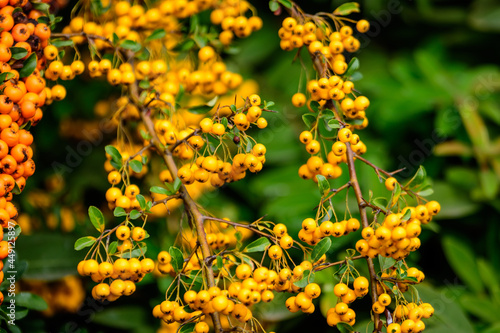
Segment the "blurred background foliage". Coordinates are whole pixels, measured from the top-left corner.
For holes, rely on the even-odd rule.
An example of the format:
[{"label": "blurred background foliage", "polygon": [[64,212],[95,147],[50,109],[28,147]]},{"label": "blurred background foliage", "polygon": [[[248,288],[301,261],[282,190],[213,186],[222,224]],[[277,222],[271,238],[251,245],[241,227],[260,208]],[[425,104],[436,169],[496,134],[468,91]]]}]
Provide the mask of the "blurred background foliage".
[{"label": "blurred background foliage", "polygon": [[[355,86],[372,101],[369,111],[370,126],[360,135],[369,148],[365,157],[386,170],[405,168],[398,179],[409,178],[422,163],[433,181],[435,191],[431,198],[441,201],[442,213],[422,231],[422,248],[407,260],[424,271],[427,278],[419,288],[420,296],[436,308],[435,316],[428,322],[428,333],[461,332],[500,333],[500,227],[499,223],[500,139],[500,50],[497,46],[500,30],[500,5],[494,0],[365,0],[360,1],[362,12],[359,16],[369,20],[373,28],[360,40],[362,46],[356,55],[360,60],[362,77]],[[127,299],[106,306],[96,302],[90,297],[91,282],[76,277],[76,264],[83,254],[73,250],[73,243],[79,237],[90,233],[86,212],[89,205],[105,208],[104,192],[108,186],[104,169],[104,145],[114,139],[102,120],[110,107],[109,96],[118,92],[103,82],[84,80],[67,82],[68,96],[65,101],[54,104],[45,112],[43,122],[34,129],[37,171],[18,200],[22,213],[19,219],[24,234],[17,242],[19,261],[28,263],[20,288],[38,293],[50,306],[44,312],[34,312],[17,324],[27,332],[155,332],[159,324],[150,314],[153,304],[157,304],[169,283],[168,279],[144,279],[139,290]],[[310,217],[319,199],[315,183],[298,178],[297,170],[308,156],[297,138],[303,127],[301,116],[307,110],[292,107],[289,96],[304,89],[305,77],[298,62],[292,64],[294,55],[280,50],[277,32],[283,17],[275,17],[268,10],[266,1],[254,2],[265,22],[264,28],[247,39],[236,42],[237,54],[228,56],[229,67],[257,81],[262,99],[275,101],[278,113],[268,115],[269,128],[256,135],[268,148],[266,167],[258,174],[199,197],[199,203],[218,216],[251,221],[263,216],[272,221],[286,223],[291,234],[297,234],[303,218]],[[314,321],[320,331],[333,331],[319,313],[309,316],[292,316],[282,304],[260,309],[266,328],[283,332],[302,331]],[[175,238],[176,213],[167,219],[161,218],[150,224],[148,250],[149,257],[172,244]],[[382,192],[383,188],[371,168],[359,165],[360,182],[364,191]],[[331,11],[343,1],[297,1],[306,12]],[[329,255],[330,259],[343,258],[345,248],[354,246],[354,237],[337,238]],[[324,285],[324,296],[319,307],[323,309],[336,300],[328,296],[328,288],[334,288],[330,272],[317,276]],[[364,333],[368,320],[367,316],[359,318],[356,328]],[[337,215],[345,214],[345,201],[337,203]],[[332,184],[341,186],[348,179],[345,174]]]}]

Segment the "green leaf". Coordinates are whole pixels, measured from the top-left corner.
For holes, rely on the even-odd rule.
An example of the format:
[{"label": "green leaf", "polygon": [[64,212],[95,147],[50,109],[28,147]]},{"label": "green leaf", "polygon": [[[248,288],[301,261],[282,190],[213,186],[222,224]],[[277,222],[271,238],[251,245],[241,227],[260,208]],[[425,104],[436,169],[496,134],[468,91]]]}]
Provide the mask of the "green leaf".
[{"label": "green leaf", "polygon": [[321,196],[323,196],[329,192],[330,188],[330,184],[328,180],[322,175],[318,175],[320,174],[316,175],[316,179],[318,180],[318,185],[319,191]]},{"label": "green leaf", "polygon": [[397,184],[396,182],[394,190],[392,192],[392,198],[390,207],[396,205],[400,197],[401,193],[401,187],[398,182]]},{"label": "green leaf", "polygon": [[76,240],[74,247],[75,250],[78,251],[84,248],[92,246],[96,241],[96,238],[91,236],[85,236],[87,237],[82,237]]},{"label": "green leaf", "polygon": [[349,63],[345,75],[346,77],[350,77],[355,72],[359,69],[360,65],[360,64],[359,60],[355,57],[353,57]]},{"label": "green leaf", "polygon": [[3,81],[9,80],[15,76],[13,73],[9,72],[5,72],[0,74],[0,83],[5,82]]},{"label": "green leaf", "polygon": [[142,170],[143,165],[142,164],[140,161],[135,160],[131,160],[129,163],[129,165],[134,172],[136,173],[140,173]]},{"label": "green leaf", "polygon": [[88,210],[89,216],[92,223],[96,229],[102,233],[104,230],[105,226],[105,222],[104,217],[102,213],[98,208],[94,206],[90,206]]},{"label": "green leaf", "polygon": [[349,2],[343,4],[336,9],[335,10],[333,13],[335,15],[345,16],[350,14],[353,13],[357,13],[360,11],[359,8],[359,4],[356,2]]},{"label": "green leaf", "polygon": [[385,209],[387,205],[388,200],[384,197],[377,197],[372,200],[372,204],[382,209]]},{"label": "green leaf", "polygon": [[120,207],[115,207],[114,212],[113,210],[113,215],[116,217],[126,216],[127,214],[124,208]]},{"label": "green leaf", "polygon": [[380,255],[378,255],[378,258],[380,266],[381,271],[384,271],[391,267],[392,267],[395,265],[396,261],[395,259],[391,258],[384,257]]},{"label": "green leaf", "polygon": [[216,259],[216,267],[217,267],[219,271],[223,268],[223,260],[221,256],[217,256]]},{"label": "green leaf", "polygon": [[114,162],[118,165],[118,169],[121,167],[122,163],[122,157],[120,153],[117,148],[111,145],[107,145],[106,147],[105,145],[105,150],[111,157],[113,162]]},{"label": "green leaf", "polygon": [[176,178],[173,183],[173,189],[175,192],[179,191],[179,190],[181,187],[182,183],[180,179],[181,178]]},{"label": "green leaf", "polygon": [[250,253],[255,252],[260,252],[265,250],[270,244],[270,242],[267,237],[262,237],[258,239],[251,243],[248,246],[247,245],[243,251],[244,252]]},{"label": "green leaf", "polygon": [[315,274],[314,272],[310,272],[310,270],[306,270],[303,274],[303,278],[298,281],[294,282],[294,286],[295,285],[300,288],[304,288],[305,287],[310,283],[314,282]]},{"label": "green leaf", "polygon": [[43,311],[47,309],[47,304],[43,298],[37,295],[27,292],[20,292],[15,295],[16,306],[22,306],[32,310]]},{"label": "green leaf", "polygon": [[498,314],[500,311],[500,306],[490,301],[489,299],[483,298],[475,294],[467,294],[460,297],[459,301],[463,308],[470,313],[479,318],[484,322],[488,322],[492,324],[498,322]]},{"label": "green leaf", "polygon": [[33,52],[23,63],[23,67],[19,70],[19,74],[20,78],[26,77],[32,74],[36,68],[37,64],[37,57],[35,52]]},{"label": "green leaf", "polygon": [[145,244],[146,243],[141,243],[141,246],[138,247],[131,251],[128,251],[121,254],[121,257],[126,259],[135,258],[139,257],[143,255],[147,252],[147,246],[143,244]]},{"label": "green leaf", "polygon": [[465,242],[450,234],[443,236],[442,244],[444,252],[449,264],[462,281],[473,291],[477,293],[482,292],[484,287],[480,276],[478,270],[474,253],[470,246]]},{"label": "green leaf", "polygon": [[74,47],[74,43],[73,40],[57,39],[58,40],[53,40],[52,39],[51,44],[59,49],[65,47]]},{"label": "green leaf", "polygon": [[24,58],[28,53],[26,49],[21,47],[12,47],[10,48],[12,55],[12,59],[18,60]]},{"label": "green leaf", "polygon": [[319,113],[321,107],[318,101],[311,101],[310,103],[310,107],[313,112],[318,113]]},{"label": "green leaf", "polygon": [[341,322],[336,325],[338,330],[342,333],[348,333],[353,332],[355,331],[353,327],[350,325],[344,322]]},{"label": "green leaf", "polygon": [[192,322],[188,323],[187,323],[183,325],[182,325],[178,331],[180,333],[189,333],[194,332],[194,328],[196,324]]},{"label": "green leaf", "polygon": [[120,47],[126,49],[130,50],[135,53],[141,50],[142,46],[140,43],[130,40],[124,40],[120,45]]},{"label": "green leaf", "polygon": [[19,225],[15,225],[14,227],[13,234],[11,230],[7,231],[6,229],[4,233],[3,234],[3,241],[8,241],[9,239],[16,238],[21,234],[21,228]]},{"label": "green leaf", "polygon": [[166,33],[164,29],[160,28],[153,31],[145,40],[145,42],[149,42],[153,40],[164,38],[166,35]]},{"label": "green leaf", "polygon": [[51,6],[47,3],[39,2],[32,2],[33,8],[41,12],[47,13],[50,7]]},{"label": "green leaf", "polygon": [[242,239],[242,235],[240,231],[238,231],[235,233],[236,243],[236,248],[237,250],[241,248],[242,242],[241,244]]},{"label": "green leaf", "polygon": [[408,221],[411,217],[411,210],[409,209],[407,209],[405,213],[401,219],[403,221]]},{"label": "green leaf", "polygon": [[182,270],[184,262],[184,258],[181,250],[175,247],[170,247],[169,250],[169,254],[171,255],[172,259],[171,263],[173,267],[176,272],[180,272]]},{"label": "green leaf", "polygon": [[119,38],[117,34],[115,33],[113,33],[112,37],[112,41],[113,45],[117,45],[119,41]]},{"label": "green leaf", "polygon": [[146,207],[146,200],[144,196],[140,194],[136,195],[136,197],[138,201],[141,209],[144,210]]},{"label": "green leaf", "polygon": [[269,9],[273,12],[277,11],[280,7],[279,3],[276,1],[273,0],[269,2]]},{"label": "green leaf", "polygon": [[288,8],[292,8],[292,2],[288,0],[279,0],[277,1],[285,7]]},{"label": "green leaf", "polygon": [[150,188],[150,192],[157,193],[165,195],[170,195],[174,194],[170,191],[162,187],[156,186],[154,186]]},{"label": "green leaf", "polygon": [[327,124],[329,128],[336,129],[340,128],[340,124],[338,120],[334,119],[330,119]]},{"label": "green leaf", "polygon": [[212,110],[218,100],[218,96],[216,96],[213,98],[205,104],[201,105],[194,106],[189,108],[188,109],[189,112],[195,114],[203,114],[207,113]]},{"label": "green leaf", "polygon": [[422,184],[426,178],[426,172],[424,167],[422,166],[421,165],[415,174],[406,185],[407,186],[411,185],[411,188],[416,188]]},{"label": "green leaf", "polygon": [[479,177],[480,181],[483,194],[484,194],[485,198],[491,200],[495,198],[499,188],[499,181],[496,175],[491,169],[480,170]]},{"label": "green leaf", "polygon": [[114,241],[110,243],[108,249],[108,254],[112,255],[112,254],[116,253],[118,244],[117,241]]},{"label": "green leaf", "polygon": [[136,210],[132,210],[129,215],[130,219],[134,220],[138,218],[143,214],[141,213]]},{"label": "green leaf", "polygon": [[316,115],[312,113],[307,113],[303,115],[302,114],[302,119],[308,129],[312,127],[312,126],[316,121]]},{"label": "green leaf", "polygon": [[314,263],[318,261],[330,248],[332,243],[330,237],[325,237],[316,244],[312,251],[311,256],[311,262]]}]

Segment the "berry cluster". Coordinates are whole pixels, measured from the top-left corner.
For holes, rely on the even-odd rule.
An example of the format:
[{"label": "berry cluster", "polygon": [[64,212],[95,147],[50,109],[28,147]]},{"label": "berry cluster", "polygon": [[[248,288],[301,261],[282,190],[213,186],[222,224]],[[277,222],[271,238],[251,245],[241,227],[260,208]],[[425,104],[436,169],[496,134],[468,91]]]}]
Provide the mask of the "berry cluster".
[{"label": "berry cluster", "polygon": [[223,31],[219,35],[219,41],[225,46],[230,45],[235,35],[239,38],[244,38],[250,36],[252,32],[260,30],[263,24],[262,19],[255,15],[248,17],[245,15],[249,11],[255,12],[251,5],[246,1],[222,0],[210,14],[210,19],[213,25],[220,25]]},{"label": "berry cluster", "polygon": [[[35,164],[33,160],[33,137],[29,130],[31,126],[35,126],[43,117],[42,107],[54,100],[59,100],[65,97],[65,90],[58,85],[51,88],[46,86],[46,82],[43,73],[48,59],[44,54],[44,48],[48,45],[51,31],[48,19],[41,10],[36,9],[29,1],[1,1],[0,6],[0,155],[0,223],[2,227],[0,231],[0,260],[7,258],[12,252],[10,243],[18,237],[20,229],[15,221],[18,215],[17,209],[12,202],[13,194],[18,194],[23,191],[27,180],[35,172]],[[3,302],[3,294],[0,293],[0,303]],[[0,281],[3,281],[3,273],[0,273]],[[5,265],[0,261],[0,270]],[[4,228],[9,230],[4,235]]]}]

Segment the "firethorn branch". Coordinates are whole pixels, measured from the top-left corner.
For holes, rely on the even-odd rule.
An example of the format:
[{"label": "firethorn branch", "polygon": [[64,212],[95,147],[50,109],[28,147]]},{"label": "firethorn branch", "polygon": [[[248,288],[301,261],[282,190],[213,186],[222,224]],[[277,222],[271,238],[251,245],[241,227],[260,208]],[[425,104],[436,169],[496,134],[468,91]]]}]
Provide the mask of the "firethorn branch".
[{"label": "firethorn branch", "polygon": [[[363,228],[369,227],[369,223],[366,212],[366,203],[363,199],[362,193],[359,184],[354,163],[354,153],[351,148],[350,143],[346,143],[346,150],[347,162],[350,179],[349,185],[353,188],[357,202]],[[373,261],[370,257],[366,257],[370,278],[370,284],[372,303],[373,305],[377,300],[376,277],[377,277],[374,266]],[[322,77],[329,77],[329,73],[322,56],[318,54],[311,55],[315,69],[319,73],[325,74]],[[374,326],[374,332],[380,332],[382,328],[382,323],[379,314],[373,312]],[[325,106],[331,108],[334,112],[335,117],[340,123],[342,120],[332,100],[328,100]]]},{"label": "firethorn branch", "polygon": [[[203,259],[209,258],[211,255],[210,247],[207,241],[203,223],[203,216],[200,212],[195,202],[189,194],[185,186],[182,183],[179,189],[179,197],[183,200],[185,207],[189,214],[190,220],[195,224],[199,244],[202,251]],[[148,108],[144,108],[141,112],[141,118],[144,123],[149,134],[151,135],[153,143],[163,159],[168,168],[172,174],[177,174],[177,166],[169,149],[164,148],[155,131],[153,122],[150,117]],[[209,287],[216,287],[212,266],[207,265],[205,261],[203,266]],[[218,311],[211,314],[216,332],[221,332],[222,329]],[[139,96],[137,93],[137,84],[130,85],[130,95],[136,104],[140,107]]]}]

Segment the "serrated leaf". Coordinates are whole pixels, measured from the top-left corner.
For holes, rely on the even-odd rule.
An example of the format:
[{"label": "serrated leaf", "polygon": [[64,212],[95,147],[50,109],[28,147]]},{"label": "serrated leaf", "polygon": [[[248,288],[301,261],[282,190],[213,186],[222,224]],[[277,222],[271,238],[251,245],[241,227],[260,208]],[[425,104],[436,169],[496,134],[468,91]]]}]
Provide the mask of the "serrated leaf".
[{"label": "serrated leaf", "polygon": [[87,237],[82,237],[76,240],[74,245],[74,249],[77,251],[78,251],[84,248],[92,246],[96,241],[96,238],[91,236],[85,236]]},{"label": "serrated leaf", "polygon": [[141,50],[142,46],[140,43],[130,40],[124,40],[120,45],[121,48],[127,49],[132,51],[133,52],[137,52]]},{"label": "serrated leaf", "polygon": [[25,48],[19,47],[11,47],[10,50],[12,55],[11,58],[17,60],[24,58],[28,53],[28,52]]},{"label": "serrated leaf", "polygon": [[102,213],[98,208],[94,206],[90,206],[88,210],[89,216],[90,219],[92,223],[97,230],[102,233],[104,230],[105,226],[105,222],[104,217]]},{"label": "serrated leaf", "polygon": [[20,78],[23,78],[28,76],[32,74],[36,68],[37,64],[37,57],[35,52],[33,52],[23,63],[23,67],[19,70],[19,74]]},{"label": "serrated leaf", "polygon": [[321,196],[323,196],[330,191],[330,184],[328,180],[322,175],[316,175],[316,179],[318,180],[318,185],[319,191]]},{"label": "serrated leaf", "polygon": [[378,255],[378,258],[380,266],[381,271],[384,271],[393,266],[396,262],[396,260],[392,258],[387,258],[380,255]]},{"label": "serrated leaf", "polygon": [[336,9],[335,10],[333,13],[335,15],[339,15],[344,16],[348,15],[352,13],[356,13],[360,11],[359,6],[360,5],[356,2],[349,2],[343,4]]},{"label": "serrated leaf", "polygon": [[129,215],[130,219],[134,220],[138,218],[143,214],[141,213],[140,212],[136,210],[131,210],[133,211],[130,211]]},{"label": "serrated leaf", "polygon": [[169,254],[170,254],[172,258],[171,263],[175,271],[175,272],[179,272],[182,270],[184,262],[184,258],[181,250],[173,246],[169,248]]},{"label": "serrated leaf", "polygon": [[250,253],[255,252],[261,252],[265,250],[270,244],[270,242],[267,237],[262,237],[247,245],[243,251],[244,252]]},{"label": "serrated leaf", "polygon": [[164,29],[160,28],[153,31],[145,40],[145,42],[149,42],[153,40],[164,38],[166,35],[166,33]]},{"label": "serrated leaf", "polygon": [[332,243],[330,237],[326,237],[321,240],[315,245],[311,254],[311,262],[314,263],[318,261],[323,255],[327,253],[327,252],[330,248]]},{"label": "serrated leaf", "polygon": [[316,121],[316,115],[312,113],[307,113],[303,115],[302,114],[302,119],[308,129],[312,127],[312,126]]},{"label": "serrated leaf", "polygon": [[142,170],[143,165],[142,164],[141,162],[136,160],[133,160],[129,162],[129,165],[134,172],[136,173],[140,173]]}]

